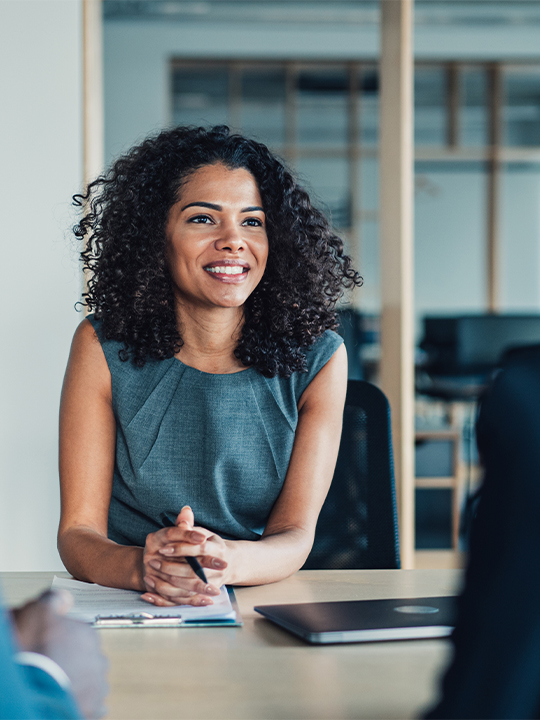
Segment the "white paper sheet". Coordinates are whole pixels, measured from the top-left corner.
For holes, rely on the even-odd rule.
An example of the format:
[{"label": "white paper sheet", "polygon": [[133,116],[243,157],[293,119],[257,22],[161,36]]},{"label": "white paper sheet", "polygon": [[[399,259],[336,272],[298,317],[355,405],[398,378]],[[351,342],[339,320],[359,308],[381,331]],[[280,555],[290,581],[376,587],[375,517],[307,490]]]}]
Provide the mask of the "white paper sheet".
[{"label": "white paper sheet", "polygon": [[213,597],[213,605],[194,607],[190,605],[181,605],[170,607],[157,607],[140,599],[140,593],[136,591],[117,589],[54,576],[52,588],[66,589],[74,596],[74,606],[68,613],[68,617],[92,623],[99,617],[122,617],[137,616],[143,613],[163,617],[176,617],[181,616],[184,621],[225,620],[236,620],[236,614],[232,607],[228,593],[224,585],[221,589],[220,597]]}]

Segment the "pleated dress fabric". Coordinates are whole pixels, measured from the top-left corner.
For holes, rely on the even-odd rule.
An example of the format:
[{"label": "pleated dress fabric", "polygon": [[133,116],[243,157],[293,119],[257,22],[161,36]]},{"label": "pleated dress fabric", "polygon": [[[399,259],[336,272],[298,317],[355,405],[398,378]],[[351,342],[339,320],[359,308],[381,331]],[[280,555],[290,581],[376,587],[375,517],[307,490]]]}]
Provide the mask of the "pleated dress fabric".
[{"label": "pleated dress fabric", "polygon": [[252,367],[232,374],[209,374],[186,365],[176,358],[147,362],[143,368],[137,368],[131,360],[124,362],[118,358],[122,343],[103,339],[101,322],[89,317],[100,342],[111,373],[113,406],[116,423],[116,455],[108,525],[109,538],[121,544],[143,546],[148,533],[173,524],[181,508],[187,504],[193,508],[196,523],[228,539],[254,540],[260,537],[283,484],[291,455],[298,418],[297,404],[305,389],[342,343],[341,337],[329,330],[306,352],[308,372],[294,374],[289,378],[266,378]]}]

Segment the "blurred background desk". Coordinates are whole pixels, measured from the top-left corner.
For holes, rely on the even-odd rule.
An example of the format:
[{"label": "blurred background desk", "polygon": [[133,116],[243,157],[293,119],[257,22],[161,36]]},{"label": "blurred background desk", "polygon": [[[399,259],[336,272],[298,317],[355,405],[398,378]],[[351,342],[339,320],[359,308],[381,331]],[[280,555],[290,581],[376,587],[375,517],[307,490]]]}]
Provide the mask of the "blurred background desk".
[{"label": "blurred background desk", "polygon": [[[104,649],[111,662],[110,677],[109,718],[130,718],[243,719],[402,718],[417,717],[436,696],[440,671],[446,664],[449,653],[448,641],[441,640],[324,646],[310,646],[258,616],[253,610],[253,605],[278,603],[422,596],[452,594],[458,591],[461,575],[458,570],[391,570],[327,571],[302,571],[287,580],[268,586],[236,589],[237,598],[244,622],[244,628],[101,630]],[[1,573],[4,599],[11,605],[20,603],[49,585],[53,573]]]}]

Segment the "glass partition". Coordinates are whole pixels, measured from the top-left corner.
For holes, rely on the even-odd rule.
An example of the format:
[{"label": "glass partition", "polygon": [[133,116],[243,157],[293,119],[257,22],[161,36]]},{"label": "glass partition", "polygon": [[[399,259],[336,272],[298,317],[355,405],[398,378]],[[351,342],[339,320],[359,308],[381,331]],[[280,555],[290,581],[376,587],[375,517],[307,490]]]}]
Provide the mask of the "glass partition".
[{"label": "glass partition", "polygon": [[376,65],[369,65],[362,68],[358,74],[358,94],[359,105],[358,120],[360,141],[361,145],[373,147],[378,144],[379,132],[379,77],[378,70]]},{"label": "glass partition", "polygon": [[488,85],[488,74],[484,68],[464,67],[461,73],[459,104],[459,143],[463,146],[481,147],[487,145],[489,141]]},{"label": "glass partition", "polygon": [[415,123],[414,138],[416,144],[428,146],[443,146],[447,143],[448,127],[447,96],[447,75],[444,67],[431,67],[421,66],[416,68],[414,79],[414,111]]},{"label": "glass partition", "polygon": [[344,68],[301,70],[298,74],[296,81],[297,137],[297,141],[300,146],[320,147],[327,145],[345,148],[348,141],[348,115],[349,81],[348,74]]},{"label": "glass partition", "polygon": [[285,143],[285,111],[286,89],[286,74],[284,68],[255,68],[244,70],[241,75],[241,101],[240,126],[243,132],[273,146],[276,150]]},{"label": "glass partition", "polygon": [[312,192],[314,202],[325,210],[334,227],[345,230],[351,226],[351,204],[349,187],[348,166],[347,157],[300,157],[297,161],[296,166],[300,179],[306,181]]},{"label": "glass partition", "polygon": [[503,128],[503,144],[510,146],[540,146],[540,67],[520,67],[504,68],[503,81],[503,106],[502,110]]},{"label": "glass partition", "polygon": [[198,67],[176,68],[173,72],[173,124],[197,125],[202,124],[230,124],[229,101],[229,73],[226,67]]}]

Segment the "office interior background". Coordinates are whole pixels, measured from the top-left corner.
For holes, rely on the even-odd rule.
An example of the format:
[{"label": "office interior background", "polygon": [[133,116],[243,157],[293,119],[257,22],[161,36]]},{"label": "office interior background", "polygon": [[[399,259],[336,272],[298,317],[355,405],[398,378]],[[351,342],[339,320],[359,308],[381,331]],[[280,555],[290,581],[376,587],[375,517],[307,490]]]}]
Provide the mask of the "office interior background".
[{"label": "office interior background", "polygon": [[[149,133],[176,124],[223,123],[266,143],[296,171],[344,238],[365,282],[344,307],[358,335],[349,345],[351,374],[377,381],[379,320],[381,301],[379,229],[381,213],[378,182],[380,10],[378,1],[304,2],[201,0],[103,0],[104,165]],[[57,465],[57,418],[59,394],[72,333],[82,316],[73,310],[82,288],[76,245],[69,232],[77,216],[69,198],[83,187],[83,69],[82,0],[0,0],[0,72],[4,110],[0,118],[2,278],[2,398],[0,472],[0,570],[54,570],[63,567],[54,546],[59,512]],[[420,342],[426,315],[454,316],[489,312],[540,314],[540,1],[417,0],[415,4],[414,70],[414,291],[416,339]],[[461,486],[476,469],[467,467],[472,406],[417,397],[417,473],[426,480],[417,491],[417,547],[458,548],[452,529],[451,468],[457,451]],[[487,249],[496,236],[497,275],[495,283]],[[432,429],[449,432],[444,436],[427,439]],[[416,359],[421,367],[423,353],[418,349]]]}]

